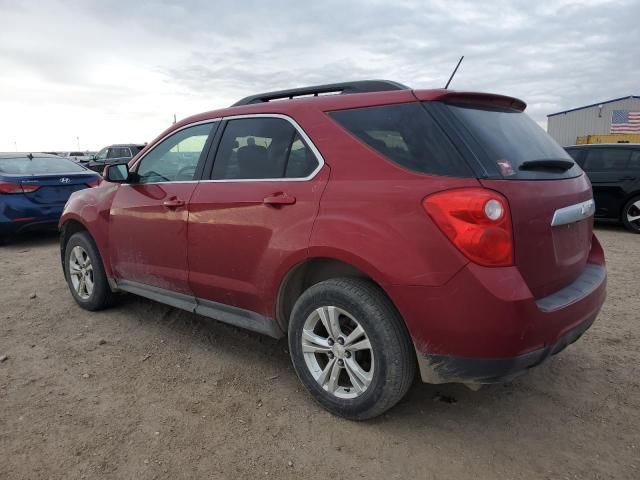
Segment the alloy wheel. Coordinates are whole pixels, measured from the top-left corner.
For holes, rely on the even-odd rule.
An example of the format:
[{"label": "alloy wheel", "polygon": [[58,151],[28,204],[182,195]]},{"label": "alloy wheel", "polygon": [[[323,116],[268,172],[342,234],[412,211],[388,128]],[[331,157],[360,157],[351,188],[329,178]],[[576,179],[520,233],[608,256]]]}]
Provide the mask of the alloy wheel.
[{"label": "alloy wheel", "polygon": [[69,273],[71,278],[71,282],[75,291],[79,297],[85,300],[89,299],[94,289],[94,276],[93,267],[89,256],[85,249],[80,246],[75,246],[70,253],[69,260]]},{"label": "alloy wheel", "polygon": [[640,229],[640,200],[638,200],[632,204],[628,207],[626,212],[627,220],[631,226],[636,229]]},{"label": "alloy wheel", "polygon": [[323,306],[313,311],[306,320],[302,332],[302,350],[307,368],[320,386],[333,396],[344,399],[356,398],[364,393],[372,382],[374,371],[374,353],[369,339],[363,327],[354,317],[344,310],[335,306]]}]

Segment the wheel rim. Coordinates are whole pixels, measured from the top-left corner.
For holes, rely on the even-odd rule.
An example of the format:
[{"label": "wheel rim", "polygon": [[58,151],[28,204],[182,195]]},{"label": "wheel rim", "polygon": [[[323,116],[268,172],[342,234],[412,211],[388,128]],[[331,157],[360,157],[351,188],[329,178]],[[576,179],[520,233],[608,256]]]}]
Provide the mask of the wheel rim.
[{"label": "wheel rim", "polygon": [[640,199],[629,206],[627,210],[626,217],[627,215],[627,220],[635,229],[640,229]]},{"label": "wheel rim", "polygon": [[301,342],[303,355],[307,368],[320,386],[330,394],[338,398],[349,399],[362,395],[370,385],[374,375],[374,354],[368,337],[363,327],[352,315],[340,308],[333,306],[323,306],[313,311],[306,320],[303,329]]},{"label": "wheel rim", "polygon": [[69,272],[72,284],[75,291],[79,297],[86,300],[91,296],[94,288],[94,276],[93,267],[89,256],[85,249],[80,246],[75,246],[72,250],[69,257]]}]

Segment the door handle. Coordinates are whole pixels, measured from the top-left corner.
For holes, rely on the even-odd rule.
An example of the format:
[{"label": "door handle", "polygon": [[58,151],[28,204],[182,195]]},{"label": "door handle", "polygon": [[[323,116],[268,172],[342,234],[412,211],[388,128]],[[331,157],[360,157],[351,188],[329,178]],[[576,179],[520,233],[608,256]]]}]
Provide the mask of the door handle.
[{"label": "door handle", "polygon": [[630,176],[626,176],[621,178],[620,177],[620,181],[631,181],[636,180],[636,177]]},{"label": "door handle", "polygon": [[169,209],[173,209],[181,207],[185,205],[185,201],[177,199],[176,197],[173,197],[169,199],[164,201],[163,204],[164,207]]},{"label": "door handle", "polygon": [[296,197],[290,196],[285,193],[277,193],[270,196],[268,196],[263,199],[263,203],[269,205],[275,206],[286,205],[290,205],[296,203]]}]

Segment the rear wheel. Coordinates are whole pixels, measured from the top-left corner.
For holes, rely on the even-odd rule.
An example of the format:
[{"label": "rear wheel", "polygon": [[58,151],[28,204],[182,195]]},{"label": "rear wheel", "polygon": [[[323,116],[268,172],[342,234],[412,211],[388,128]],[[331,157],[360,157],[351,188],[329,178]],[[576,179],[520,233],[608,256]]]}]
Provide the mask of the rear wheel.
[{"label": "rear wheel", "polygon": [[623,223],[627,229],[634,233],[640,233],[640,195],[631,199],[624,207],[622,213],[622,219]]},{"label": "rear wheel", "polygon": [[114,296],[109,286],[100,255],[91,237],[85,232],[78,232],[71,236],[67,242],[65,249],[65,261],[64,265],[66,279],[72,294],[77,303],[83,308],[94,311],[106,308],[112,304]]},{"label": "rear wheel", "polygon": [[289,344],[293,365],[300,379],[307,389],[322,406],[333,413],[351,419],[362,420],[377,416],[393,406],[405,395],[413,380],[415,372],[415,360],[411,343],[403,322],[395,308],[380,288],[364,279],[331,279],[317,284],[303,293],[294,306],[289,327]]}]

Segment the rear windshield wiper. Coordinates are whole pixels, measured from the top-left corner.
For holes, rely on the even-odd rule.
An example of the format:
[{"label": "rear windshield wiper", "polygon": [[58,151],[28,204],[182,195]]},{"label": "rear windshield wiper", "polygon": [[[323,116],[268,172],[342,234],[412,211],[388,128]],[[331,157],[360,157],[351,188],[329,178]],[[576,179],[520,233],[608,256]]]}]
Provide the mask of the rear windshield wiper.
[{"label": "rear windshield wiper", "polygon": [[523,162],[519,167],[520,170],[557,170],[563,172],[568,170],[576,164],[572,160],[556,159],[540,159],[538,160],[532,160]]}]

